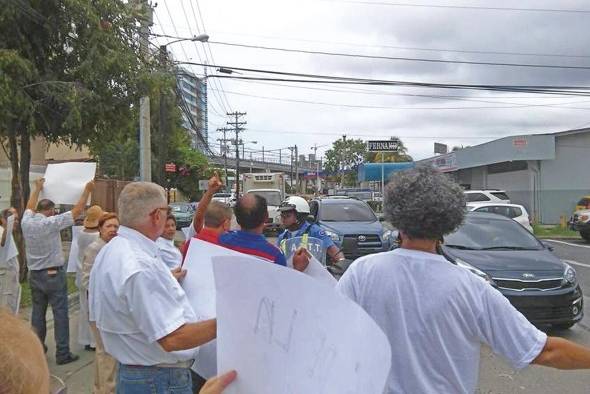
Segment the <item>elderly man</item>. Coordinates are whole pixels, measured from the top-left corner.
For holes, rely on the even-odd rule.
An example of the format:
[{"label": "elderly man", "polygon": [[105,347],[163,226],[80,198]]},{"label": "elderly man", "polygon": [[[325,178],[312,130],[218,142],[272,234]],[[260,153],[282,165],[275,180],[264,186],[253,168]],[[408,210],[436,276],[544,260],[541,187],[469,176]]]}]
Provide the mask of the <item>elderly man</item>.
[{"label": "elderly man", "polygon": [[474,393],[477,387],[481,343],[486,344],[496,353],[505,357],[516,368],[525,368],[529,363],[564,369],[590,368],[590,350],[561,338],[549,337],[531,324],[508,301],[501,293],[470,272],[451,263],[437,253],[437,244],[444,235],[452,232],[462,223],[465,203],[462,189],[446,176],[429,167],[424,167],[397,174],[391,179],[384,198],[386,218],[400,231],[401,247],[391,252],[370,255],[357,260],[351,265],[338,284],[339,290],[361,306],[377,322],[389,339],[392,351],[392,362],[386,393]]},{"label": "elderly man", "polygon": [[30,272],[29,279],[33,303],[31,323],[46,350],[45,342],[46,332],[46,312],[48,304],[51,304],[55,321],[56,362],[60,365],[76,361],[79,357],[70,352],[69,343],[69,324],[66,276],[60,231],[73,225],[75,220],[83,211],[90,194],[94,188],[94,181],[87,183],[81,197],[72,210],[59,215],[55,215],[55,205],[51,200],[43,199],[38,202],[39,196],[44,184],[44,179],[37,179],[35,183],[35,187],[31,194],[21,221],[21,226],[25,242],[25,249],[27,260],[27,265]]},{"label": "elderly man", "polygon": [[191,393],[191,378],[189,367],[192,363],[196,347],[216,338],[216,323],[214,319],[198,322],[184,292],[171,272],[161,259],[156,241],[164,229],[168,208],[164,189],[156,184],[144,182],[136,182],[127,185],[121,193],[118,202],[118,209],[121,226],[116,237],[103,247],[96,259],[90,275],[89,296],[90,321],[95,322],[103,342],[105,350],[118,361],[117,393]]}]

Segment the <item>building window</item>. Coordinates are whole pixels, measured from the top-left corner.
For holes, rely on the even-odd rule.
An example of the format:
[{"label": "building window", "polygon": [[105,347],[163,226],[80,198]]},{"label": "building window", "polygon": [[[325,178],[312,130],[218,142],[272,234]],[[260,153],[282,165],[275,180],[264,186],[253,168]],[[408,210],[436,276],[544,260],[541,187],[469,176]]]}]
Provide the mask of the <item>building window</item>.
[{"label": "building window", "polygon": [[487,166],[487,170],[488,174],[493,174],[518,171],[526,170],[528,167],[527,161],[512,161],[510,162],[495,163]]}]

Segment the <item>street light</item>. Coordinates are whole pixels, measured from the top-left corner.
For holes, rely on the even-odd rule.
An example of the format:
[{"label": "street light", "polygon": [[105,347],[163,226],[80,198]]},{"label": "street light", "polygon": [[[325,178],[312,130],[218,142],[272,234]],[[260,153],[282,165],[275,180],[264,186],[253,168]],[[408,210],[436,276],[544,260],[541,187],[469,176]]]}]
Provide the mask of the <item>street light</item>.
[{"label": "street light", "polygon": [[259,142],[257,141],[244,141],[240,140],[239,143],[241,146],[242,144],[242,157],[246,158],[245,157],[245,144],[249,143],[252,144],[256,144]]}]

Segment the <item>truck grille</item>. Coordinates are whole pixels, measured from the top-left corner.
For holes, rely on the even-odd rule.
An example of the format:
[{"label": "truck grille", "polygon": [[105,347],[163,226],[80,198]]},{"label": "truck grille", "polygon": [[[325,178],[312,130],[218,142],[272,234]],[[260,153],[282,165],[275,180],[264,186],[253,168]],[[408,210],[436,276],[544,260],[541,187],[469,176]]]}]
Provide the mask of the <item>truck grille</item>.
[{"label": "truck grille", "polygon": [[342,244],[342,250],[346,258],[353,259],[369,254],[381,251],[382,247],[382,243],[378,235],[374,234],[357,234],[353,235],[345,235]]},{"label": "truck grille", "polygon": [[562,278],[554,278],[545,280],[535,281],[526,281],[506,279],[495,279],[493,278],[498,287],[505,289],[516,290],[520,291],[525,290],[545,290],[556,289],[562,287]]}]

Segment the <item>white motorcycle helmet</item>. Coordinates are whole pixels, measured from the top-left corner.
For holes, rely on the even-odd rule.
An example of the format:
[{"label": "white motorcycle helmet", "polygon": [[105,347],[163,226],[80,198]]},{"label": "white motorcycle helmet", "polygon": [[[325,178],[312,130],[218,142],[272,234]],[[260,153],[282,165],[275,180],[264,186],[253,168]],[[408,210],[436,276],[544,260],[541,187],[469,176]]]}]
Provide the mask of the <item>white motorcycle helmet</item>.
[{"label": "white motorcycle helmet", "polygon": [[304,198],[297,196],[290,196],[282,202],[279,207],[279,211],[282,212],[292,211],[292,210],[296,211],[297,216],[306,216],[310,214],[310,207],[308,202]]}]

